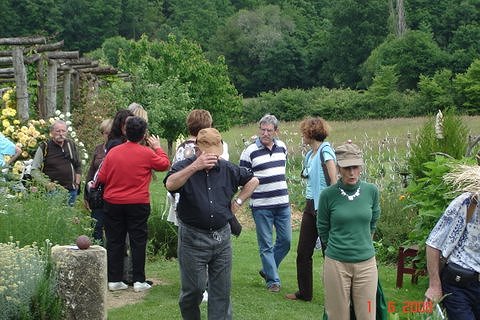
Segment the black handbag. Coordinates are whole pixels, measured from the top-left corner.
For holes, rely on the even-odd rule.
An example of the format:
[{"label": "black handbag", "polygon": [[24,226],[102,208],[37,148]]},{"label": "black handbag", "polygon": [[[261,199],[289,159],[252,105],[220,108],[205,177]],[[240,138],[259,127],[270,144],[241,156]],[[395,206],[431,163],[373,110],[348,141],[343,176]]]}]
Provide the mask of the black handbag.
[{"label": "black handbag", "polygon": [[104,186],[100,184],[96,187],[91,187],[88,193],[87,199],[89,206],[91,210],[103,208],[104,204],[103,197]]}]

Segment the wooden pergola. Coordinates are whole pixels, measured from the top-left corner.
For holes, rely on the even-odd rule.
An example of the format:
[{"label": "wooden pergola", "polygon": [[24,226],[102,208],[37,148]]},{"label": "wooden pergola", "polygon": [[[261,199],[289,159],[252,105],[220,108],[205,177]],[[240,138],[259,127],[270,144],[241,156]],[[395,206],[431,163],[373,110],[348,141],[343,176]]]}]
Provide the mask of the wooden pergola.
[{"label": "wooden pergola", "polygon": [[9,50],[0,51],[0,83],[16,83],[17,111],[20,121],[27,121],[29,117],[29,101],[28,90],[27,65],[36,64],[36,79],[38,83],[38,92],[37,107],[40,118],[52,117],[57,109],[57,92],[63,88],[63,113],[70,112],[72,101],[79,102],[81,81],[93,82],[93,85],[85,86],[90,90],[97,90],[99,77],[103,75],[117,75],[124,80],[126,74],[118,74],[118,70],[110,66],[100,66],[98,61],[82,57],[78,51],[62,51],[64,40],[53,43],[47,43],[46,37],[16,37],[12,38],[0,38],[0,46],[9,46]]}]

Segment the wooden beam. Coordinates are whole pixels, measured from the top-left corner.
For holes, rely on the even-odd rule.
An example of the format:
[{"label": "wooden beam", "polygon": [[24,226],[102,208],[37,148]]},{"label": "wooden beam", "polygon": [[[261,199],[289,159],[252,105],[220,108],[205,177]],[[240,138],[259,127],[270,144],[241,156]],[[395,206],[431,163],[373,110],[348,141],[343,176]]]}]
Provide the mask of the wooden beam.
[{"label": "wooden beam", "polygon": [[0,74],[14,74],[15,71],[13,67],[9,68],[0,68]]},{"label": "wooden beam", "polygon": [[1,51],[0,52],[0,57],[12,57],[12,50],[3,50]]},{"label": "wooden beam", "polygon": [[13,61],[12,57],[11,56],[9,57],[0,57],[0,65],[12,65]]},{"label": "wooden beam", "polygon": [[9,73],[1,74],[0,72],[0,78],[4,78],[2,79],[9,78],[13,78],[15,77],[14,73]]},{"label": "wooden beam", "polygon": [[46,93],[46,117],[50,117],[54,115],[55,111],[57,110],[56,106],[57,90],[57,69],[58,63],[54,60],[49,60],[47,70]]},{"label": "wooden beam", "polygon": [[101,67],[82,69],[78,71],[80,71],[84,73],[90,73],[98,75],[114,75],[118,73],[118,70],[110,66],[106,67]]},{"label": "wooden beam", "polygon": [[46,44],[46,38],[44,37],[14,37],[10,38],[0,38],[0,45],[27,45],[42,44]]},{"label": "wooden beam", "polygon": [[0,83],[13,83],[15,82],[15,78],[11,78],[1,79],[0,77]]},{"label": "wooden beam", "polygon": [[61,41],[54,43],[38,45],[36,45],[33,47],[27,49],[27,51],[38,53],[50,51],[56,51],[64,47],[64,40],[61,40]]},{"label": "wooden beam", "polygon": [[[83,65],[92,63],[95,61],[88,58],[82,57],[83,58],[73,59],[68,59],[59,61],[60,64],[64,63],[70,65]],[[98,65],[98,62],[97,63]]]},{"label": "wooden beam", "polygon": [[79,51],[55,51],[51,52],[47,52],[46,54],[49,59],[79,59]]}]

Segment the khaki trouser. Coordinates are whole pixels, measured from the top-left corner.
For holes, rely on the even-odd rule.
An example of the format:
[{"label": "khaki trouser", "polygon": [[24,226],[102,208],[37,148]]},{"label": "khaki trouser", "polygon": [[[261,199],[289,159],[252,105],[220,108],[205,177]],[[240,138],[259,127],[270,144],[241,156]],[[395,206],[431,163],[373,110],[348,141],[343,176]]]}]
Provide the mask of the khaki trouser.
[{"label": "khaki trouser", "polygon": [[325,257],[323,280],[325,292],[325,309],[329,320],[350,320],[350,301],[353,302],[356,318],[360,320],[375,320],[376,316],[376,295],[378,276],[375,257],[369,259],[358,263],[350,263],[342,262]]}]

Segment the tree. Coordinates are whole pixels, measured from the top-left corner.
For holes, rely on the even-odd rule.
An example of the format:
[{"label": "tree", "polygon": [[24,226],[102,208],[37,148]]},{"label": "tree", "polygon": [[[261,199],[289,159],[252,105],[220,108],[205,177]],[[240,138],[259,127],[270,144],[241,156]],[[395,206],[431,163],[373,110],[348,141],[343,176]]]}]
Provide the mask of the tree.
[{"label": "tree", "polygon": [[464,74],[459,74],[454,81],[455,88],[457,89],[458,95],[458,103],[460,104],[461,108],[470,113],[478,114],[480,110],[480,59],[475,60]]},{"label": "tree", "polygon": [[208,61],[200,47],[196,44],[185,39],[179,40],[172,36],[166,41],[151,41],[145,35],[138,41],[129,41],[129,48],[120,51],[120,59],[119,68],[133,75],[132,88],[130,94],[132,101],[142,103],[155,120],[151,123],[160,135],[168,140],[169,152],[171,152],[173,142],[181,133],[185,133],[185,119],[188,112],[193,108],[204,108],[211,112],[215,126],[220,130],[226,130],[232,126],[240,113],[241,105],[241,100],[236,90],[229,80],[227,69],[224,61],[220,58],[214,63]]},{"label": "tree", "polygon": [[381,43],[387,35],[388,31],[387,23],[389,15],[388,2],[383,0],[338,0],[331,2],[331,5],[325,8],[326,13],[326,17],[329,21],[329,27],[326,39],[326,50],[319,52],[318,60],[323,61],[322,68],[320,72],[329,75],[327,81],[337,87],[345,87],[356,88],[361,79],[359,71],[360,66],[368,57],[371,51]]},{"label": "tree", "polygon": [[453,84],[453,72],[447,69],[437,71],[433,76],[421,75],[418,85],[419,93],[417,108],[414,109],[418,112],[415,115],[433,114],[439,110],[443,110],[449,108],[453,108],[455,105],[454,101],[455,91]]},{"label": "tree", "polygon": [[305,77],[305,57],[298,43],[292,35],[295,30],[295,22],[289,17],[284,14],[279,6],[269,5],[251,11],[242,10],[228,19],[224,27],[220,29],[212,40],[209,47],[212,55],[224,55],[229,68],[232,79],[238,89],[246,96],[254,96],[262,91],[273,90],[288,87],[303,87],[302,82]]},{"label": "tree", "polygon": [[421,74],[428,75],[433,75],[435,71],[446,66],[448,57],[446,53],[440,49],[429,34],[421,31],[414,31],[410,30],[402,37],[389,36],[381,45],[374,49],[363,66],[363,82],[369,84],[373,76],[382,66],[387,65],[395,66],[395,71],[399,76],[399,90],[416,89],[419,78]]},{"label": "tree", "polygon": [[62,9],[63,19],[62,23],[64,27],[61,37],[65,40],[66,48],[79,50],[85,52],[98,48],[103,42],[107,38],[118,35],[118,27],[121,15],[121,0],[64,0]]}]

